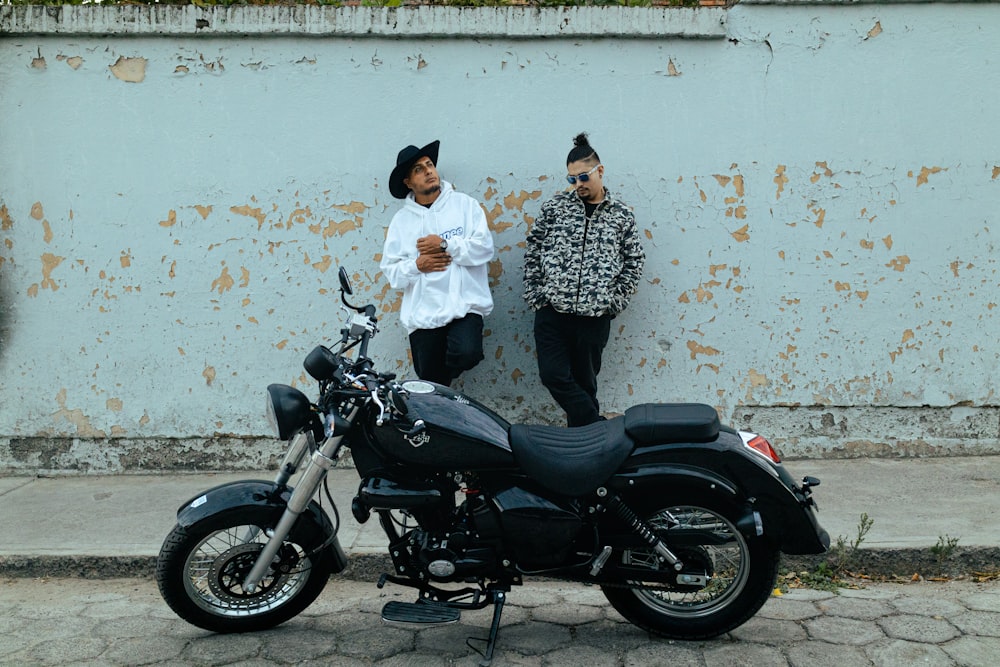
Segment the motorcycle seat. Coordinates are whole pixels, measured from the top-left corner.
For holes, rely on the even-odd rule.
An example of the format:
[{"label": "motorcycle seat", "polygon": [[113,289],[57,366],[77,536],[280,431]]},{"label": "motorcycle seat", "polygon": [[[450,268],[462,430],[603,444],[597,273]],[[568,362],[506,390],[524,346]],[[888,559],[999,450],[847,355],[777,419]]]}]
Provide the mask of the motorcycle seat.
[{"label": "motorcycle seat", "polygon": [[656,404],[648,403],[629,407],[624,414],[624,429],[639,444],[664,444],[688,442],[708,442],[717,438],[720,430],[720,423],[716,409],[708,405],[694,403]]},{"label": "motorcycle seat", "polygon": [[626,432],[624,416],[584,426],[568,428],[537,425],[511,425],[509,441],[514,457],[527,476],[550,491],[567,497],[579,497],[591,493],[612,476],[634,449],[635,444]]}]

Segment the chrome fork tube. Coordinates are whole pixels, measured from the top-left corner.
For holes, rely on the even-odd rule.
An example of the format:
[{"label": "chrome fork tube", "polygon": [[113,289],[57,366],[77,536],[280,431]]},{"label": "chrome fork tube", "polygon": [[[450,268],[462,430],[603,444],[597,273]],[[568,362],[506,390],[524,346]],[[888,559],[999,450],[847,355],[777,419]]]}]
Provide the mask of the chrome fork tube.
[{"label": "chrome fork tube", "polygon": [[297,471],[307,448],[313,449],[315,444],[315,440],[313,436],[313,432],[310,430],[305,432],[301,432],[293,438],[290,445],[280,466],[274,481],[277,486],[285,486],[291,478]]},{"label": "chrome fork tube", "polygon": [[[344,434],[339,434],[326,439],[320,449],[313,454],[298,484],[294,490],[278,523],[273,530],[266,531],[269,538],[243,583],[242,587],[246,593],[253,593],[267,572],[299,516],[308,506],[328,471],[335,465]],[[359,408],[355,406],[346,420],[351,424]]]}]

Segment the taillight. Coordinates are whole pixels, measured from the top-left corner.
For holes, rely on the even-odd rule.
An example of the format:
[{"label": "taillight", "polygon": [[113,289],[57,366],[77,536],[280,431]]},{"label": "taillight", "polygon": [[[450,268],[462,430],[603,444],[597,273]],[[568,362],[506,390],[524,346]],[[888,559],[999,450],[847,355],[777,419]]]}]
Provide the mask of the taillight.
[{"label": "taillight", "polygon": [[775,463],[780,463],[781,459],[776,451],[772,446],[767,439],[762,436],[748,433],[741,433],[744,444],[749,448],[757,452]]}]

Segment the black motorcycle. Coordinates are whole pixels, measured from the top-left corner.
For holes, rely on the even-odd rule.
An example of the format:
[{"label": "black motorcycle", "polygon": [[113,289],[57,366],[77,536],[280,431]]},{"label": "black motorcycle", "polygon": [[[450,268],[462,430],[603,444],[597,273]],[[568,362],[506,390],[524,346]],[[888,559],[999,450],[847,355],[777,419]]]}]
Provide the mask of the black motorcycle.
[{"label": "black motorcycle", "polygon": [[[343,570],[348,562],[336,536],[340,518],[331,500],[334,521],[314,498],[346,446],[350,450],[361,481],[350,511],[361,524],[375,514],[387,535],[394,572],[381,575],[379,589],[388,582],[416,589],[415,603],[389,602],[382,611],[383,620],[412,623],[457,622],[461,610],[493,607],[493,617],[481,666],[491,662],[506,594],[529,574],[599,585],[610,604],[631,623],[662,637],[683,640],[709,639],[743,624],[761,608],[775,587],[780,554],[818,554],[829,548],[829,535],[818,524],[811,490],[820,482],[811,476],[796,484],[766,438],[720,425],[715,408],[700,404],[642,404],[630,408],[621,416],[578,428],[510,424],[487,407],[444,386],[422,381],[398,382],[393,374],[378,372],[368,354],[369,339],[378,331],[375,305],[352,306],[346,298],[353,293],[345,270],[340,268],[341,299],[351,315],[335,352],[320,345],[307,356],[303,367],[320,385],[315,404],[296,388],[272,383],[267,389],[269,422],[288,447],[275,481],[240,481],[212,488],[183,504],[159,554],[156,577],[163,599],[184,620],[213,632],[246,632],[271,628],[297,615],[319,596],[332,574]],[[288,483],[299,472],[294,490]]]}]

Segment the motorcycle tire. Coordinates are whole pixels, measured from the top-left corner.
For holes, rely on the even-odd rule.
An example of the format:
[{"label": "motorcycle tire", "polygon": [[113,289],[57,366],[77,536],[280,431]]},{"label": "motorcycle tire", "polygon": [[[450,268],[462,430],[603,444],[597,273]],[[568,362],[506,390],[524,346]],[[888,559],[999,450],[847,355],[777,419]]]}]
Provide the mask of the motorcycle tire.
[{"label": "motorcycle tire", "polygon": [[[645,589],[641,580],[633,580],[620,585],[602,585],[604,595],[615,609],[630,622],[658,636],[679,640],[700,640],[716,637],[745,623],[762,607],[772,593],[777,577],[780,551],[761,537],[747,537],[736,528],[737,509],[723,500],[703,495],[685,497],[674,504],[664,503],[656,510],[643,512],[645,518],[655,529],[656,534],[686,564],[683,573],[706,576],[701,585],[675,585],[673,590],[662,590],[662,584],[651,584]],[[615,555],[631,568],[644,567],[659,570],[671,567],[659,562],[656,556],[649,550],[626,550]],[[684,546],[671,547],[672,531],[675,544]]]},{"label": "motorcycle tire", "polygon": [[242,589],[241,584],[267,540],[263,530],[272,526],[273,513],[266,515],[258,510],[248,509],[239,512],[207,518],[187,528],[177,525],[165,539],[157,560],[156,579],[162,597],[176,614],[193,625],[216,633],[235,633],[259,631],[276,626],[296,616],[317,598],[326,584],[333,568],[333,558],[327,548],[311,555],[294,538],[294,533],[286,539],[279,553],[279,562],[266,573],[255,592],[248,593]]}]

